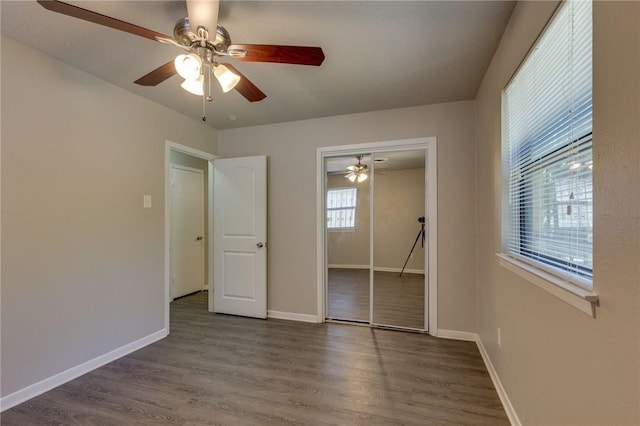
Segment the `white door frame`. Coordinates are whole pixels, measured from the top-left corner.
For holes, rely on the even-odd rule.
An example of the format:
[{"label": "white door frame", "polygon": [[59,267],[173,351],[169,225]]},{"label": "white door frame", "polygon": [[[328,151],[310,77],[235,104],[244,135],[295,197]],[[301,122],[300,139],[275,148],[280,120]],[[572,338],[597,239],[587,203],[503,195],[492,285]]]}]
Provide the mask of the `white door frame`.
[{"label": "white door frame", "polygon": [[[213,242],[212,211],[213,169],[212,160],[219,158],[214,155],[191,147],[166,140],[165,143],[165,177],[164,200],[165,215],[164,234],[164,298],[165,302],[164,317],[164,322],[167,333],[170,333],[170,305],[171,301],[170,286],[170,252],[171,218],[171,207],[169,198],[170,190],[170,181],[171,151],[175,151],[203,159],[208,161],[208,197],[209,214],[207,220],[209,225],[207,234],[208,254],[208,273],[206,279],[209,289],[213,289]],[[209,311],[212,311],[213,301],[213,292],[209,290]]]},{"label": "white door frame", "polygon": [[326,317],[327,246],[325,228],[326,224],[325,213],[325,158],[335,156],[365,153],[379,153],[391,151],[425,150],[426,156],[426,180],[425,209],[428,220],[427,226],[428,268],[427,280],[428,302],[425,308],[425,329],[432,335],[437,335],[437,198],[437,152],[436,137],[421,138],[321,147],[317,148],[316,163],[317,179],[316,183],[317,207],[316,221],[317,241],[317,308],[318,322],[324,322]]}]

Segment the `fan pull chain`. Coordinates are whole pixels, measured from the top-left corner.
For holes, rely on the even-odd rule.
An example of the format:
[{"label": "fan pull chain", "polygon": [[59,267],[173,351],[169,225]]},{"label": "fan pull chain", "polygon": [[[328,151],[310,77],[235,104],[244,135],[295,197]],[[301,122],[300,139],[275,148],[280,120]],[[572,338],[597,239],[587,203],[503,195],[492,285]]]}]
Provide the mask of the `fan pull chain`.
[{"label": "fan pull chain", "polygon": [[205,101],[211,102],[213,99],[211,95],[211,71],[207,72],[208,76],[208,89],[206,94],[203,93],[202,100],[202,121],[206,121],[206,103]]},{"label": "fan pull chain", "polygon": [[203,93],[202,100],[202,121],[206,121],[206,117],[205,100],[205,96]]}]

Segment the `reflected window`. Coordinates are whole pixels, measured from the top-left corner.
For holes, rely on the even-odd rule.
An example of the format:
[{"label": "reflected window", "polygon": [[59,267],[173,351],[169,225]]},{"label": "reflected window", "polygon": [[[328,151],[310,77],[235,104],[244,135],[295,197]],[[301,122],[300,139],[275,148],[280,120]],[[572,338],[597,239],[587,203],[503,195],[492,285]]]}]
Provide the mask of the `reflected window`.
[{"label": "reflected window", "polygon": [[343,188],[329,189],[327,192],[327,229],[355,229],[355,216],[357,192],[357,188],[353,187]]}]

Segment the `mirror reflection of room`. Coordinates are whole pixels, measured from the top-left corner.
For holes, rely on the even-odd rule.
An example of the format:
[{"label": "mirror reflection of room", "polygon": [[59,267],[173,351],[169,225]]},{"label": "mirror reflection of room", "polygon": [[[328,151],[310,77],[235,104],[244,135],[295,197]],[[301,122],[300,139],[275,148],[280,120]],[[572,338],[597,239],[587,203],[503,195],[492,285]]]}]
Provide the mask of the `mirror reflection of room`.
[{"label": "mirror reflection of room", "polygon": [[326,180],[327,245],[328,276],[327,285],[327,318],[363,322],[370,322],[370,210],[370,171],[371,155],[358,155],[330,158],[326,159],[327,182]]},{"label": "mirror reflection of room", "polygon": [[403,151],[335,157],[326,159],[327,268],[327,318],[418,330],[425,329],[425,263],[426,258],[425,179],[425,151]]},{"label": "mirror reflection of room", "polygon": [[375,177],[374,181],[373,266],[373,323],[404,328],[425,329],[425,253],[426,235],[425,202],[425,151],[380,152],[374,155]]}]

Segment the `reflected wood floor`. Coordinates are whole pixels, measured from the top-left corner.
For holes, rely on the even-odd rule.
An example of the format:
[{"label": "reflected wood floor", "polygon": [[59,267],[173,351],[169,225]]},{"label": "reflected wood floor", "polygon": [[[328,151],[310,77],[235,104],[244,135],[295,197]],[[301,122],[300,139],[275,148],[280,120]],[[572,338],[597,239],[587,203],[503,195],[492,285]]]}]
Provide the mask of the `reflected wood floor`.
[{"label": "reflected wood floor", "polygon": [[[399,278],[399,273],[374,271],[374,323],[379,324],[424,329],[424,275],[405,273]],[[364,321],[369,322],[369,303],[370,281],[368,269],[355,269],[329,268],[328,273],[328,317],[334,319]]]},{"label": "reflected wood floor", "polygon": [[438,339],[425,335],[338,324],[310,324],[279,320],[261,320],[211,314],[206,311],[206,292],[174,301],[171,307],[171,335],[164,339],[2,413],[1,425],[221,425],[271,425],[294,424],[325,425],[415,424],[507,425],[508,421],[475,343]]}]

